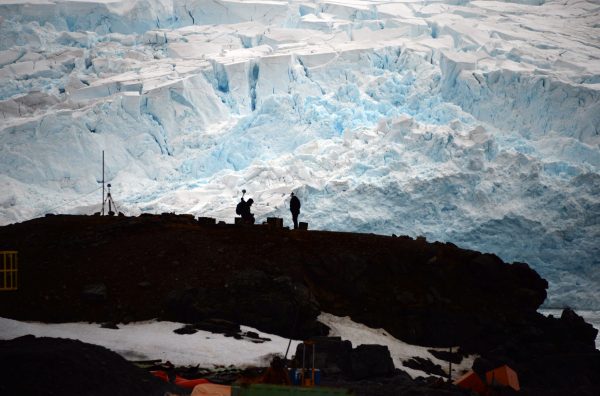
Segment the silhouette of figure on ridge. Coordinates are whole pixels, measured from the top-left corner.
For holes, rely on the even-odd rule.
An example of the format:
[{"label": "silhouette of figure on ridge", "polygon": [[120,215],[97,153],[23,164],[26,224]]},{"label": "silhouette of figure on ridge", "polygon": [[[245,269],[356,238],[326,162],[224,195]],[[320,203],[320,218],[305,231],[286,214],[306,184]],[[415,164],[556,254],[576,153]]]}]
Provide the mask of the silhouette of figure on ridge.
[{"label": "silhouette of figure on ridge", "polygon": [[246,189],[242,190],[243,194],[240,201],[236,207],[236,213],[242,217],[243,223],[248,224],[255,224],[255,219],[254,214],[251,213],[251,207],[254,201],[250,199],[246,201],[244,199],[244,194],[246,193]]},{"label": "silhouette of figure on ridge", "polygon": [[294,225],[294,229],[298,229],[298,218],[300,211],[301,204],[300,201],[296,195],[292,192],[291,194],[290,205],[290,212],[291,210]]}]

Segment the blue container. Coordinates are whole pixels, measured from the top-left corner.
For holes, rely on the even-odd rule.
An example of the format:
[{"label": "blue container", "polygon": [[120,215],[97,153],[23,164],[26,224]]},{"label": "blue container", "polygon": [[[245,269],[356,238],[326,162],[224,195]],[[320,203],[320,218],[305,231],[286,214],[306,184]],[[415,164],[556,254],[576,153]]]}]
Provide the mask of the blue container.
[{"label": "blue container", "polygon": [[288,369],[290,380],[293,386],[294,385],[299,385],[299,374],[297,369]]},{"label": "blue container", "polygon": [[[289,369],[290,380],[293,385],[302,385],[301,383],[302,373],[302,369],[297,368],[295,369]],[[319,386],[321,379],[321,373],[319,369],[315,369],[315,373],[314,384]],[[305,379],[310,379],[312,375],[312,370],[306,368],[304,372],[305,374]]]},{"label": "blue container", "polygon": [[320,385],[321,377],[321,373],[320,369],[315,369],[315,385]]}]

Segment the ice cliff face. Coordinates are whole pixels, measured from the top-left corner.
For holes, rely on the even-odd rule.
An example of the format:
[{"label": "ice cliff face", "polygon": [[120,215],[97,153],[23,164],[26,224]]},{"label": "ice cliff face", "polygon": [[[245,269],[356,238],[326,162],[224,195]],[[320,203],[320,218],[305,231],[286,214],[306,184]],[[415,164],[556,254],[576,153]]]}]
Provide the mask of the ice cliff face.
[{"label": "ice cliff face", "polygon": [[107,174],[120,210],[128,213],[176,211],[231,221],[240,190],[245,187],[254,200],[257,217],[288,216],[289,191],[295,190],[302,200],[302,217],[312,228],[420,236],[497,254],[506,260],[527,261],[552,283],[547,306],[571,305],[580,308],[600,308],[600,6],[597,0],[577,1],[306,1],[160,0],[20,1],[0,0],[0,12],[0,222],[6,224],[53,212],[92,213],[100,209],[101,150],[106,150]]}]

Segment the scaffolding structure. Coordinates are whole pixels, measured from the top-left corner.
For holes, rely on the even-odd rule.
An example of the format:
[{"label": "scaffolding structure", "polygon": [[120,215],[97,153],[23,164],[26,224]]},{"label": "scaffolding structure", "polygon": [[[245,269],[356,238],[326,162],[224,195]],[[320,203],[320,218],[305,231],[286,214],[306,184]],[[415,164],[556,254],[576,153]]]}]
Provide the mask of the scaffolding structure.
[{"label": "scaffolding structure", "polygon": [[18,251],[0,251],[1,260],[0,273],[0,291],[6,291],[17,290],[18,286]]}]

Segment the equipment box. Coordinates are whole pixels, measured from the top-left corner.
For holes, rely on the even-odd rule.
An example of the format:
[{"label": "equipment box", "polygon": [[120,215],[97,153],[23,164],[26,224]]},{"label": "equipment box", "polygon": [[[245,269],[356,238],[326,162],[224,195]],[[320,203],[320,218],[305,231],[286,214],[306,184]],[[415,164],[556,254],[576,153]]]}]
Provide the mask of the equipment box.
[{"label": "equipment box", "polygon": [[[298,368],[294,369],[289,369],[289,373],[290,379],[293,385],[301,385],[302,377],[302,369]],[[314,384],[319,386],[321,377],[321,373],[319,369],[315,369]],[[312,373],[309,369],[305,370],[304,377],[307,378],[311,378]]]}]

